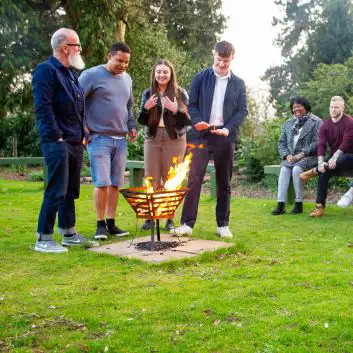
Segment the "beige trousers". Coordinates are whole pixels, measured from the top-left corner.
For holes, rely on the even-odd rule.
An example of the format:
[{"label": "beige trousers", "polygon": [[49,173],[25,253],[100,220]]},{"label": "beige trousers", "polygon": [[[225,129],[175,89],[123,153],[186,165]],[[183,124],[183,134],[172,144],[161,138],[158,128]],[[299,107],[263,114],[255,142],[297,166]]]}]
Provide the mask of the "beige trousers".
[{"label": "beige trousers", "polygon": [[152,184],[155,189],[162,187],[167,179],[170,167],[173,166],[173,157],[177,157],[178,163],[183,160],[186,146],[186,137],[184,134],[182,137],[175,139],[170,138],[165,128],[159,127],[155,137],[146,137],[144,144],[144,155],[145,177],[152,177]]}]

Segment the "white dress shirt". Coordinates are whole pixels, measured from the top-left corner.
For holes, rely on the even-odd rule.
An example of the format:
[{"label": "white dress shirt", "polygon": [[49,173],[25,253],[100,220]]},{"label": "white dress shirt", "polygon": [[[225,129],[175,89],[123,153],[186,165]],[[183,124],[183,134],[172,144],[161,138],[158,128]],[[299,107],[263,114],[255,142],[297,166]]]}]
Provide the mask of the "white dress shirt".
[{"label": "white dress shirt", "polygon": [[220,76],[216,73],[214,68],[213,68],[216,78],[216,82],[214,92],[211,112],[209,124],[215,126],[220,126],[224,125],[223,114],[223,110],[225,94],[229,77],[230,79],[230,70],[226,76]]}]

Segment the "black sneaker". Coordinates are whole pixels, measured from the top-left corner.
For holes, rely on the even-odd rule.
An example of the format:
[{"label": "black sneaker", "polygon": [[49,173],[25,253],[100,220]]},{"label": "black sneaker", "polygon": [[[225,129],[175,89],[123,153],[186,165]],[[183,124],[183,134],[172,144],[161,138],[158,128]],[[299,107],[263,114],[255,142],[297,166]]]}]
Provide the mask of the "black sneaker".
[{"label": "black sneaker", "polygon": [[94,236],[94,239],[102,240],[106,240],[108,238],[108,234],[107,230],[105,226],[97,226],[96,232]]},{"label": "black sneaker", "polygon": [[151,220],[145,220],[145,221],[141,228],[143,230],[148,230],[152,228],[152,225],[153,221]]},{"label": "black sneaker", "polygon": [[167,219],[164,229],[166,231],[170,231],[175,228],[174,224],[173,219]]},{"label": "black sneaker", "polygon": [[111,227],[108,227],[108,231],[110,234],[111,235],[115,235],[117,237],[122,237],[130,234],[130,233],[121,229],[115,225]]}]

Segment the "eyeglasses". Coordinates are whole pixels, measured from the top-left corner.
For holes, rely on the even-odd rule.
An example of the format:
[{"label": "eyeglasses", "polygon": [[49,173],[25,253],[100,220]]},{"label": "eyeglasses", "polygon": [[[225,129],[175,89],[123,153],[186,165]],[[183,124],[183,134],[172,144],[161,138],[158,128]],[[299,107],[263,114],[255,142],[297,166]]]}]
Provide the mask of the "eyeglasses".
[{"label": "eyeglasses", "polygon": [[83,49],[81,48],[81,44],[77,43],[71,44],[72,43],[67,43],[64,45],[69,46],[77,47],[78,51],[79,50]]}]

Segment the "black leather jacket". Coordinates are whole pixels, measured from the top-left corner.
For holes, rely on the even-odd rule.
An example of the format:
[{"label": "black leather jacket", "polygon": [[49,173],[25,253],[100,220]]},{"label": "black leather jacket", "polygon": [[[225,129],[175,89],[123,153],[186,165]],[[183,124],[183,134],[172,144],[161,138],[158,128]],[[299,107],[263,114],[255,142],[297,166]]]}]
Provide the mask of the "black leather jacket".
[{"label": "black leather jacket", "polygon": [[[163,118],[164,124],[168,134],[171,139],[175,139],[183,135],[191,129],[191,119],[188,114],[179,109],[176,114],[168,114],[168,110],[164,110]],[[145,127],[145,135],[151,137],[155,137],[157,131],[158,125],[152,126],[149,120],[150,115],[150,111],[145,109],[144,106],[146,102],[149,98],[151,94],[151,89],[149,88],[143,91],[141,99],[140,112],[137,120],[139,124],[144,125]],[[188,105],[188,97],[187,92],[183,89],[179,87],[179,90],[181,99],[186,106]],[[159,98],[157,104],[157,110],[159,117],[162,113],[162,106]]]}]

